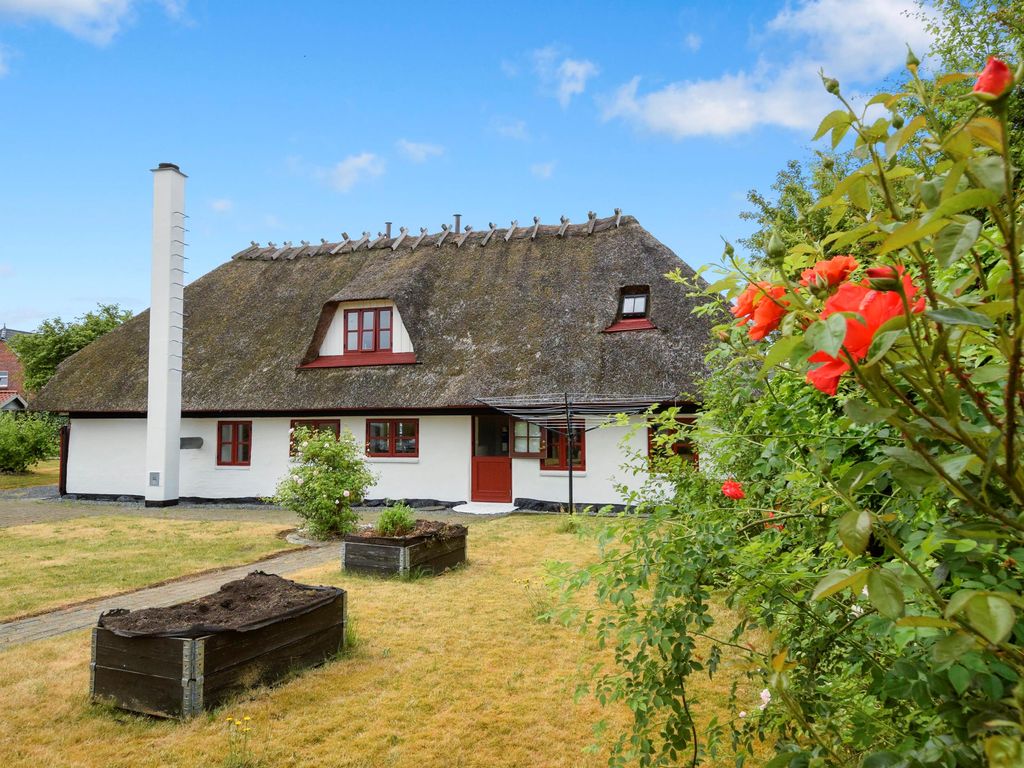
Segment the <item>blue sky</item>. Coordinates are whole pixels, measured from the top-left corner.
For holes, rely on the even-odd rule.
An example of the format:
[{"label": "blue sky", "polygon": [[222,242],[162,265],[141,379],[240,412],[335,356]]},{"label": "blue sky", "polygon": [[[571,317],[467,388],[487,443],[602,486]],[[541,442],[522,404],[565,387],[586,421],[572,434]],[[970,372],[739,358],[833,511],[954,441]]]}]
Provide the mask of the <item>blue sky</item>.
[{"label": "blue sky", "polygon": [[385,223],[435,231],[457,211],[476,228],[510,222],[585,220],[588,209],[606,215],[621,206],[693,267],[719,259],[722,235],[733,240],[749,230],[738,218],[748,188],[766,189],[787,159],[807,157],[816,122],[832,107],[815,74],[820,65],[840,79],[846,91],[868,93],[901,69],[908,41],[921,53],[928,45],[912,0],[795,0],[791,2],[645,3],[384,3],[161,0],[0,0],[0,323],[31,329],[48,316],[72,318],[104,301],[139,311],[147,306],[152,166],[169,160],[187,173],[191,280],[216,267],[250,242],[316,240],[382,230]]}]

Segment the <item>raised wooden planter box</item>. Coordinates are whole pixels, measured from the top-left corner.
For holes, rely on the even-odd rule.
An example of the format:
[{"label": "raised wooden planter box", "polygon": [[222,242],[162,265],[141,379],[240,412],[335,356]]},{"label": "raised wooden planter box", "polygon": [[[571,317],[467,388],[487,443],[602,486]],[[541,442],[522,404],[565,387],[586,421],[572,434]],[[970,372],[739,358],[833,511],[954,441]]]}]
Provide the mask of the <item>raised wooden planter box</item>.
[{"label": "raised wooden planter box", "polygon": [[185,718],[217,706],[233,695],[253,686],[271,683],[296,670],[320,664],[344,648],[347,617],[347,596],[344,590],[324,587],[336,593],[330,601],[304,613],[283,618],[246,631],[226,631],[195,638],[150,636],[125,637],[99,626],[93,628],[90,691],[91,697],[112,700],[119,708],[161,717]]},{"label": "raised wooden planter box", "polygon": [[466,562],[466,533],[449,538],[441,539],[420,536],[416,537],[367,537],[355,535],[346,536],[341,546],[342,567],[349,571],[380,575],[407,575],[413,572],[420,572],[435,575]]}]

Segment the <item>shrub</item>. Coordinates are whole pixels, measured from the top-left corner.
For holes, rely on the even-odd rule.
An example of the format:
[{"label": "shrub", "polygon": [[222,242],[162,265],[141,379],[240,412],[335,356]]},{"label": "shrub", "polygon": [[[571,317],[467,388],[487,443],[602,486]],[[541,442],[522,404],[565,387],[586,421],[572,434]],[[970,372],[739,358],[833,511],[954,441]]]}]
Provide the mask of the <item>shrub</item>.
[{"label": "shrub", "polygon": [[52,420],[32,414],[14,414],[7,412],[0,412],[0,472],[25,472],[31,466],[53,454],[56,449],[56,427]]},{"label": "shrub", "polygon": [[296,449],[295,465],[287,476],[279,481],[274,498],[275,502],[295,512],[303,519],[310,534],[320,538],[335,534],[342,535],[353,531],[358,517],[351,507],[362,501],[368,487],[377,479],[367,467],[361,448],[352,434],[346,430],[339,438],[329,431],[312,432],[301,426],[292,435]]},{"label": "shrub", "polygon": [[385,536],[402,536],[412,531],[415,526],[415,519],[413,509],[404,503],[397,503],[383,510],[376,525],[377,532]]}]

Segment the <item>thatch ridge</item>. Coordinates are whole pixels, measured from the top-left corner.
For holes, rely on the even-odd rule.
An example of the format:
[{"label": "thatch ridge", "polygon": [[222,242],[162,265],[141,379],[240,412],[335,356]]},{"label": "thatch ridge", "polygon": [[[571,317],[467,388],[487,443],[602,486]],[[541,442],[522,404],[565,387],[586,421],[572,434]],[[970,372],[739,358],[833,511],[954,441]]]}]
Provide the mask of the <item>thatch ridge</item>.
[{"label": "thatch ridge", "polygon": [[[478,397],[557,391],[616,392],[644,391],[670,398],[696,390],[712,320],[691,314],[692,304],[681,288],[662,277],[676,267],[692,277],[693,271],[630,216],[595,220],[591,235],[584,232],[590,224],[569,225],[561,237],[557,227],[518,228],[509,241],[495,231],[485,247],[474,247],[488,234],[474,232],[460,245],[451,231],[439,248],[407,236],[396,250],[386,244],[329,254],[327,244],[301,247],[274,255],[281,248],[246,251],[188,285],[185,291],[183,411],[196,413],[471,407]],[[33,404],[40,410],[91,413],[143,413],[146,409],[148,310],[66,360]],[[394,299],[413,342],[417,364],[370,367],[300,369],[327,307],[337,301]],[[602,334],[615,319],[621,286],[650,285],[655,330]]]}]

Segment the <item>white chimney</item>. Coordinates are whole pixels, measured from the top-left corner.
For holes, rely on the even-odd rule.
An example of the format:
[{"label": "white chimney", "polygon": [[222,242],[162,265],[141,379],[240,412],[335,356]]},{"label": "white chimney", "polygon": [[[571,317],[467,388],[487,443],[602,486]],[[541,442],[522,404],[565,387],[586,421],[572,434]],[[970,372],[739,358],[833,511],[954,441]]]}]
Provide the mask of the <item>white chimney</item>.
[{"label": "white chimney", "polygon": [[151,278],[151,300],[149,322],[149,351],[145,506],[150,507],[170,506],[179,503],[179,473],[183,323],[184,246],[184,190],[186,177],[175,164],[161,163],[153,172],[154,185]]}]

